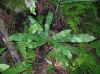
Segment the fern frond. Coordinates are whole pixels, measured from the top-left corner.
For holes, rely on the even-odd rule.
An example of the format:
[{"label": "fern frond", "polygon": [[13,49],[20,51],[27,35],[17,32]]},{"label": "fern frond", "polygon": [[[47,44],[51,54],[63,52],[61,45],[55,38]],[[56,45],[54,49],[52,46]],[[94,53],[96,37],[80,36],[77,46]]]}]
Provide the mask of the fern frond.
[{"label": "fern frond", "polygon": [[22,72],[29,70],[28,69],[31,65],[30,64],[26,64],[24,61],[23,63],[19,64],[18,63],[15,67],[7,69],[7,70],[2,73],[3,74],[18,74]]}]

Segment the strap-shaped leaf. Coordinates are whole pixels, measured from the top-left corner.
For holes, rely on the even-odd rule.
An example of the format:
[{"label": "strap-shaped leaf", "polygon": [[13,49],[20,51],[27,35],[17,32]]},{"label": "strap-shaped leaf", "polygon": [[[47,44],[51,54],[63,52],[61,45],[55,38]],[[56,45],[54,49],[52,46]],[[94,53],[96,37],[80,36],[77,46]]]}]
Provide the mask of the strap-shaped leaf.
[{"label": "strap-shaped leaf", "polygon": [[67,37],[68,39],[71,31],[72,30],[64,30],[59,33],[55,34],[52,38],[55,40],[62,42],[66,41]]},{"label": "strap-shaped leaf", "polygon": [[45,38],[45,35],[41,33],[41,35],[36,34],[24,33],[20,33],[12,35],[9,37],[9,41],[15,41],[19,42],[17,41],[22,42],[20,41],[24,42],[22,41],[30,42],[34,41],[32,42],[36,41],[35,42],[40,40],[41,38],[41,40]]},{"label": "strap-shaped leaf", "polygon": [[0,72],[4,71],[9,68],[9,65],[5,64],[0,64]]},{"label": "strap-shaped leaf", "polygon": [[85,42],[90,42],[96,39],[94,36],[87,34],[79,34],[75,35],[71,35],[69,39],[67,40],[70,42],[78,42],[76,43]]},{"label": "strap-shaped leaf", "polygon": [[35,24],[36,22],[36,21],[32,16],[28,16],[29,20],[30,20],[31,24]]},{"label": "strap-shaped leaf", "polygon": [[49,41],[52,46],[53,44],[53,46],[56,50],[58,52],[61,54],[62,54],[66,56],[70,59],[72,58],[72,54],[71,54],[70,50],[69,50],[64,46],[58,42],[52,39],[49,40]]},{"label": "strap-shaped leaf", "polygon": [[40,36],[38,36],[35,41],[37,42],[32,42],[28,43],[28,48],[29,48],[33,49],[42,45],[47,41],[45,40],[46,39],[44,34],[44,36],[42,35]]},{"label": "strap-shaped leaf", "polygon": [[36,32],[40,33],[44,30],[43,29],[40,24],[36,22],[36,21],[33,17],[29,16],[30,21],[32,25],[31,25],[29,29],[29,33],[36,33]]},{"label": "strap-shaped leaf", "polygon": [[77,34],[73,35],[68,33],[71,33],[67,31],[69,30],[65,31],[67,30],[65,30],[61,31],[61,32],[57,34],[52,37],[53,39],[58,41],[61,42],[74,42],[78,43],[83,42],[90,42],[96,39],[94,36],[87,34]]},{"label": "strap-shaped leaf", "polygon": [[70,45],[66,44],[66,46],[65,44],[66,48],[70,50],[73,54],[78,55],[79,55],[79,48],[74,47]]},{"label": "strap-shaped leaf", "polygon": [[29,29],[29,33],[37,33],[35,32],[41,33],[43,29],[42,28],[38,23],[34,23],[36,24],[32,24]]},{"label": "strap-shaped leaf", "polygon": [[[46,38],[44,34],[45,33],[41,33],[41,35],[36,34],[24,33],[18,33],[20,34],[16,34],[9,37],[9,40],[12,41],[16,41],[25,45],[25,47],[32,49],[33,49],[42,45],[46,42]],[[23,46],[23,45],[22,44],[22,46]]]},{"label": "strap-shaped leaf", "polygon": [[46,36],[48,36],[48,32],[53,19],[53,13],[51,12],[49,12],[46,18],[45,28],[45,32]]},{"label": "strap-shaped leaf", "polygon": [[15,35],[11,35],[9,38],[9,41],[22,41],[24,35],[22,34],[13,34]]},{"label": "strap-shaped leaf", "polygon": [[31,39],[35,37],[31,34],[27,33],[19,33],[17,34],[12,35],[9,37],[9,41],[28,41],[33,40]]}]

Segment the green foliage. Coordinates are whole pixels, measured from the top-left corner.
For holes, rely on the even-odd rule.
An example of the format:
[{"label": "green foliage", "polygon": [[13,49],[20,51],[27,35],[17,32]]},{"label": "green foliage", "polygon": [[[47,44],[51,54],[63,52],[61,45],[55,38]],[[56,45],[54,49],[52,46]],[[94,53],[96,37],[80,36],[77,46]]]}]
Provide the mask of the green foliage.
[{"label": "green foliage", "polygon": [[[71,52],[67,48],[62,45],[60,43],[52,39],[52,40],[50,40],[51,45],[54,47],[54,50],[53,51],[55,51],[55,52],[53,52],[53,55],[50,55],[57,58],[59,58],[57,57],[58,56],[61,54],[62,55],[69,58],[70,59],[72,58],[72,55]],[[57,56],[55,56],[57,54]],[[52,54],[52,53],[51,54]],[[60,54],[59,53],[60,53]],[[55,55],[54,54],[55,54]],[[58,54],[59,54],[59,55]],[[59,60],[60,60],[60,59]]]},{"label": "green foliage", "polygon": [[7,8],[17,12],[22,11],[26,9],[25,5],[24,0],[1,0],[0,2],[1,2],[3,6]]},{"label": "green foliage", "polygon": [[[74,51],[70,49],[70,46],[64,46],[59,43],[60,42],[74,42],[78,43],[83,42],[89,42],[95,39],[96,38],[87,34],[85,34],[73,35],[69,34],[70,32],[70,30],[63,30],[65,31],[61,31],[61,32],[57,34],[52,37],[51,38],[49,41],[51,45],[53,45],[54,48],[53,49],[49,54],[48,56],[53,58],[57,60],[59,62],[65,67],[66,66],[68,66],[68,60],[69,59],[73,58],[72,57],[72,53],[70,52],[74,52],[75,54],[75,49]],[[68,59],[67,58],[65,57],[68,57]]]},{"label": "green foliage", "polygon": [[36,4],[36,0],[25,0],[25,2],[27,6],[28,7],[29,7],[31,14],[32,12],[35,16],[36,14],[35,9],[36,7],[35,2]]},{"label": "green foliage", "polygon": [[47,68],[47,70],[48,74],[50,74],[54,73],[54,71],[53,67],[49,64]]},{"label": "green foliage", "polygon": [[41,26],[43,23],[43,21],[45,17],[43,15],[39,15],[39,17],[38,15],[36,19],[37,21]]},{"label": "green foliage", "polygon": [[2,72],[9,68],[9,65],[5,64],[0,64],[0,72]]},{"label": "green foliage", "polygon": [[100,57],[100,40],[98,40],[96,41],[92,43],[91,42],[91,47],[94,48],[95,48],[97,56]]},{"label": "green foliage", "polygon": [[70,3],[65,2],[65,4],[63,1],[63,5],[61,2],[60,10],[63,15],[67,18],[66,20],[67,22],[65,23],[68,23],[70,27],[71,27],[74,32],[75,32],[79,31],[77,29],[78,25],[80,25],[81,16],[87,12],[87,11],[92,10],[90,11],[94,13],[92,14],[96,16],[97,15],[96,8],[93,4],[92,2],[68,2]]},{"label": "green foliage", "polygon": [[53,50],[49,53],[49,57],[53,58],[57,61],[61,63],[64,67],[67,66],[68,66],[68,59],[71,59],[72,58],[72,54],[70,50],[66,47],[60,43],[58,42],[68,42],[66,41],[71,42],[79,42],[77,43],[82,42],[89,42],[95,39],[96,38],[90,35],[86,34],[84,34],[74,35],[70,34],[71,30],[64,30],[57,34],[51,37],[48,37],[48,33],[50,26],[52,22],[53,17],[53,13],[51,12],[49,12],[46,18],[45,28],[44,32],[41,26],[31,17],[29,17],[30,20],[32,24],[29,29],[29,32],[28,33],[24,33],[16,34],[11,36],[10,39],[11,40],[17,41],[19,46],[17,47],[21,50],[19,50],[24,58],[28,56],[26,56],[27,51],[26,53],[26,48],[33,49],[38,47],[42,45],[44,45],[44,43],[48,42],[53,48]]},{"label": "green foliage", "polygon": [[[62,65],[65,69],[67,65],[68,67],[68,59],[71,59],[72,58],[72,54],[71,51],[64,46],[54,40],[54,41],[51,42],[52,46],[53,46],[53,50],[49,52],[48,56],[46,57],[53,59],[62,64]],[[47,62],[49,63],[48,60]]]},{"label": "green foliage", "polygon": [[[29,32],[27,33],[21,33],[10,36],[9,39],[11,41],[17,41],[17,46],[20,52],[24,58],[27,57],[26,54],[29,53],[25,51],[29,49],[30,50],[31,50],[40,46],[44,44],[45,42],[46,44],[46,34],[49,32],[47,30],[50,28],[46,29],[46,32],[42,32],[42,27],[37,23],[36,23],[32,17],[29,17],[30,20],[32,24],[29,29]],[[50,20],[52,23],[51,19],[52,21],[52,18],[50,16],[53,14],[50,12],[47,17],[48,18],[47,21]],[[45,24],[48,24],[46,25],[52,24],[50,22]]]},{"label": "green foliage", "polygon": [[2,54],[2,52],[6,49],[4,48],[0,48],[0,54]]},{"label": "green foliage", "polygon": [[[0,3],[1,4],[3,4],[0,6],[3,6],[7,8],[12,10],[13,11],[17,12],[21,12],[28,9],[26,8],[29,7],[29,8],[31,12],[31,13],[36,14],[35,11],[36,6],[35,5],[36,0],[1,0]],[[25,4],[26,2],[26,6]]]},{"label": "green foliage", "polygon": [[29,18],[31,22],[32,26],[29,28],[29,32],[32,33],[37,33],[35,32],[39,33],[43,31],[43,30],[39,23],[37,23],[35,19],[33,19],[30,15]]},{"label": "green foliage", "polygon": [[81,42],[79,43],[84,42],[90,42],[96,39],[95,37],[87,34],[78,34],[74,35],[71,35],[71,37],[69,39],[70,42]]},{"label": "green foliage", "polygon": [[[83,21],[85,22],[80,26],[85,28],[82,28],[82,31],[86,33],[86,32],[91,33],[95,33],[95,35],[99,36],[100,34],[100,30],[99,32],[100,28],[99,29],[100,25],[100,22],[99,21],[100,19],[99,19],[95,19],[99,17],[96,16],[92,16],[86,19],[89,19],[87,21]],[[88,14],[91,15],[93,15],[93,13]]]},{"label": "green foliage", "polygon": [[52,12],[49,12],[46,18],[45,29],[45,33],[47,37],[48,35],[49,29],[53,19],[53,15]]},{"label": "green foliage", "polygon": [[100,67],[98,63],[96,63],[95,59],[88,53],[84,52],[84,51],[83,49],[80,53],[80,54],[73,63],[74,63],[74,67],[72,67],[72,69],[71,74],[99,74],[100,73],[99,69],[100,71]]},{"label": "green foliage", "polygon": [[95,37],[87,34],[73,34],[75,35],[69,34],[70,32],[70,30],[65,30],[63,31],[62,31],[59,33],[53,36],[53,40],[54,39],[60,42],[78,42],[76,43],[81,42],[89,42],[95,40]]},{"label": "green foliage", "polygon": [[[24,62],[21,63],[16,65],[15,67],[7,69],[7,70],[2,73],[3,74],[16,74],[23,73],[27,73],[27,70],[30,68],[31,71],[31,64]],[[28,74],[31,74],[29,71]]]},{"label": "green foliage", "polygon": [[[29,51],[29,50],[32,51],[32,48],[36,48],[37,47],[37,43],[33,41],[34,40],[34,38],[36,39],[35,37],[33,37],[33,35],[28,33],[23,33],[23,34],[16,34],[11,36],[11,37],[9,38],[9,40],[18,41],[16,43],[17,44],[17,47],[22,56],[25,58],[27,57],[28,59],[27,54],[29,54],[29,52],[26,51]],[[35,55],[34,54],[30,56],[32,56],[35,57]],[[39,44],[39,43],[38,43]],[[31,53],[30,54],[31,54]],[[34,55],[34,56],[33,55]]]},{"label": "green foliage", "polygon": [[[52,23],[53,17],[53,12],[48,12],[48,15],[46,17],[46,21],[44,26],[41,26],[42,23],[43,25],[43,18],[45,18],[43,15],[40,19],[40,17],[38,17],[37,20],[32,17],[33,16],[29,16],[30,24],[30,26],[28,32],[15,34],[9,37],[9,41],[15,41],[16,45],[17,48],[19,52],[23,58],[24,63],[22,63],[15,66],[17,67],[11,68],[10,68],[6,71],[2,73],[5,74],[17,74],[25,71],[27,73],[25,74],[29,74],[29,72],[27,72],[28,68],[31,68],[31,64],[30,66],[29,62],[32,62],[35,58],[35,51],[34,53],[35,48],[37,48],[47,43],[50,45],[51,45],[52,49],[47,55],[46,60],[49,65],[48,64],[48,69],[50,72],[52,68],[53,69],[51,65],[52,63],[53,62],[49,59],[52,59],[58,62],[62,65],[63,68],[65,68],[70,65],[71,62],[70,61],[73,60],[73,54],[77,55],[79,57],[77,58],[76,58],[75,62],[72,62],[74,65],[74,67],[72,67],[73,73],[79,74],[83,74],[85,73],[86,74],[90,73],[89,74],[99,73],[99,66],[96,65],[96,63],[92,57],[85,52],[79,52],[78,48],[75,47],[68,44],[66,43],[85,43],[90,42],[96,39],[94,36],[87,34],[82,33],[80,34],[71,34],[71,30],[70,29],[66,29],[56,34],[51,37],[49,37],[49,30]],[[67,17],[67,22],[70,26],[74,32],[77,32],[77,28],[80,23],[81,16],[89,9],[91,9],[95,10],[95,8],[92,3],[81,3],[83,4],[77,3],[67,3],[61,2],[60,9],[61,13],[66,17]],[[35,5],[36,0],[25,0],[27,7],[29,7],[31,13],[35,15],[36,15],[35,10],[36,6]],[[97,42],[90,45],[94,48],[96,48],[98,55],[99,55],[98,51],[99,49],[96,45],[100,42],[97,43]],[[61,1],[59,0],[53,0],[54,4],[57,6],[58,4],[57,5],[56,1]],[[96,12],[94,10],[94,15],[96,16]],[[93,70],[94,70],[95,70],[94,73]],[[89,60],[91,61],[88,61]],[[28,62],[28,65],[27,63]]]}]

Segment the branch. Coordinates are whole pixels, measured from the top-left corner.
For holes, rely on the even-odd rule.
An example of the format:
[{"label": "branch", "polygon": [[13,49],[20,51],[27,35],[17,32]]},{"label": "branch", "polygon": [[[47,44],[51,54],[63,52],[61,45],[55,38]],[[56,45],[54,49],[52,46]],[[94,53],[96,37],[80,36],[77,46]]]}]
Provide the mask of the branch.
[{"label": "branch", "polygon": [[9,37],[8,31],[4,24],[4,22],[0,17],[0,31],[3,35],[3,38],[2,38],[4,42],[6,47],[10,53],[15,63],[20,63],[20,59],[15,47],[13,43],[8,41],[8,37]]}]

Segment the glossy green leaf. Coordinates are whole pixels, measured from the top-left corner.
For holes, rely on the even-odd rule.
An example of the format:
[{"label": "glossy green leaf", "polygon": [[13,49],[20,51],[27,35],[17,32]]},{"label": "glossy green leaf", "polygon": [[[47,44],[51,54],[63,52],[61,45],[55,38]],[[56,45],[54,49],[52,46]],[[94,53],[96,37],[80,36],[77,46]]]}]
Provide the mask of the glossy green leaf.
[{"label": "glossy green leaf", "polygon": [[32,25],[31,25],[29,29],[29,33],[34,33],[38,32],[39,33],[43,31],[43,28],[39,25],[41,24],[38,24],[34,18],[30,16],[29,17],[30,21]]},{"label": "glossy green leaf", "polygon": [[53,13],[51,12],[50,11],[46,17],[45,30],[46,36],[48,36],[48,32],[53,19]]},{"label": "glossy green leaf", "polygon": [[62,46],[61,50],[62,48],[62,51],[60,51],[70,59],[72,58],[72,56],[71,51],[67,49],[67,48]]},{"label": "glossy green leaf", "polygon": [[36,24],[31,25],[29,29],[29,33],[34,33],[38,32],[38,33],[42,32],[43,29],[42,28],[38,23],[34,23]]},{"label": "glossy green leaf", "polygon": [[51,39],[49,42],[52,44],[50,45],[54,45],[53,46],[57,52],[61,53],[66,56],[70,59],[72,58],[72,55],[69,49],[68,49],[64,46],[56,41]]},{"label": "glossy green leaf", "polygon": [[87,34],[77,34],[73,35],[68,33],[68,31],[64,30],[65,31],[61,31],[61,32],[57,34],[52,37],[53,39],[58,41],[61,42],[74,42],[78,43],[83,42],[90,42],[96,39],[94,36]]},{"label": "glossy green leaf", "polygon": [[9,65],[5,64],[0,64],[0,72],[4,71],[9,68]]},{"label": "glossy green leaf", "polygon": [[36,22],[36,21],[32,16],[28,16],[31,23],[31,24],[35,24]]},{"label": "glossy green leaf", "polygon": [[31,34],[27,33],[19,33],[17,34],[12,35],[9,37],[9,41],[30,41],[30,39],[33,40],[31,39],[35,37]]},{"label": "glossy green leaf", "polygon": [[10,36],[9,39],[9,41],[22,41],[23,39],[24,37],[25,39],[24,34],[22,34],[18,33],[20,34],[15,34]]},{"label": "glossy green leaf", "polygon": [[71,35],[69,39],[68,38],[69,42],[78,42],[76,43],[85,42],[90,42],[96,39],[94,36],[87,34],[79,34],[75,35]]},{"label": "glossy green leaf", "polygon": [[[52,45],[53,49],[49,52],[50,53],[46,56],[51,58],[54,59],[61,64],[63,68],[67,68],[65,67],[68,66],[68,59],[71,59],[72,57],[72,55],[69,49],[66,48],[66,46],[64,46],[58,42],[54,40],[50,40],[49,43]],[[46,62],[51,63],[49,61]]]},{"label": "glossy green leaf", "polygon": [[78,55],[79,55],[79,48],[71,46],[71,45],[66,44],[66,46],[65,44],[66,48],[70,50],[73,54]]},{"label": "glossy green leaf", "polygon": [[64,30],[59,33],[55,34],[52,38],[55,40],[62,42],[67,41],[65,40],[69,37],[71,30]]}]

